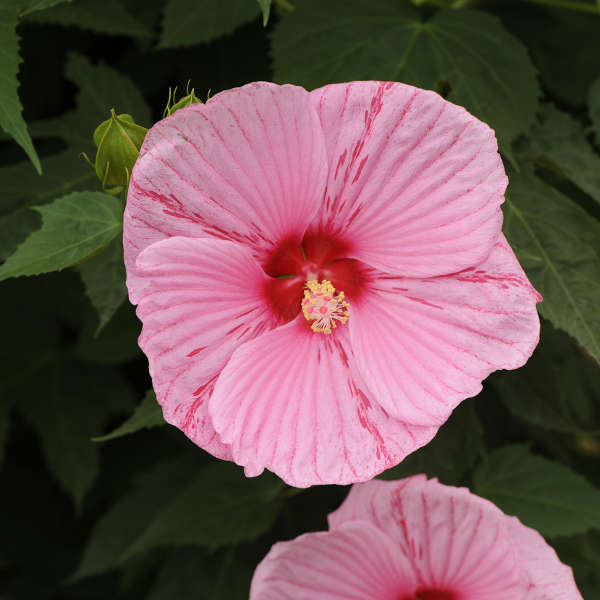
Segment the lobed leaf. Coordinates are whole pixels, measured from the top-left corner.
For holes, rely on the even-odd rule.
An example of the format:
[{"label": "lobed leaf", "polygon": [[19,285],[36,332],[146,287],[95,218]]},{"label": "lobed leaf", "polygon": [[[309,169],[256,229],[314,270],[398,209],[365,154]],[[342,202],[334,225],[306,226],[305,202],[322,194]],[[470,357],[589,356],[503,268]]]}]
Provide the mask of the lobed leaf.
[{"label": "lobed leaf", "polygon": [[268,23],[270,15],[272,0],[257,0],[261,10],[263,18],[263,26],[266,27]]},{"label": "lobed leaf", "polygon": [[[146,26],[124,8],[121,3],[116,0],[104,0],[100,3],[96,0],[76,0],[68,5],[55,6],[42,12],[37,12],[28,16],[28,20],[39,23],[78,27],[84,29],[112,35],[121,35],[143,37],[148,37],[153,34]],[[58,4],[55,0],[54,4]]]},{"label": "lobed leaf", "polygon": [[150,523],[142,535],[132,543],[124,555],[126,559],[160,546],[202,545],[212,549],[253,539],[270,528],[275,520],[280,509],[280,493],[284,486],[278,479],[267,473],[257,478],[246,479],[241,468],[230,462],[221,461],[201,470],[196,478],[176,495]]},{"label": "lobed leaf", "polygon": [[122,227],[122,208],[118,198],[99,192],[74,192],[47,205],[35,208],[42,216],[42,227],[30,235],[14,254],[10,256],[0,268],[0,281],[12,277],[41,274],[59,270],[73,265],[91,256],[108,245],[110,241],[118,235]]},{"label": "lobed leaf", "polygon": [[248,600],[249,591],[254,565],[243,554],[240,548],[236,547],[224,550],[210,555],[198,549],[183,549],[176,552],[165,561],[159,568],[154,587],[148,595],[145,600],[172,600],[176,598],[197,598],[237,600]]},{"label": "lobed leaf", "polygon": [[132,415],[123,423],[109,434],[102,436],[93,438],[93,441],[100,442],[107,441],[131,434],[141,430],[165,425],[166,423],[163,417],[161,408],[157,401],[153,390],[148,390],[141,403],[135,409]]},{"label": "lobed leaf", "polygon": [[19,15],[21,17],[25,16],[30,13],[41,10],[44,10],[65,2],[70,2],[73,0],[21,0],[20,5],[21,3]]},{"label": "lobed leaf", "polygon": [[18,394],[24,394],[17,404],[18,409],[39,435],[49,470],[74,500],[76,508],[80,509],[85,495],[99,474],[99,449],[89,438],[101,429],[110,415],[128,409],[132,400],[130,388],[117,374],[110,370],[88,367],[80,363],[51,360],[29,375],[29,380],[22,383]]},{"label": "lobed leaf", "polygon": [[554,326],[564,330],[577,340],[596,360],[600,361],[600,265],[600,223],[567,197],[534,176],[532,165],[524,165],[520,173],[512,172],[504,206],[504,232],[532,283],[545,299],[539,306],[540,313],[552,322]]},{"label": "lobed leaf", "polygon": [[483,429],[475,411],[474,400],[467,400],[454,410],[447,422],[443,425],[430,443],[408,456],[398,465],[384,472],[379,478],[392,480],[410,476],[424,472],[428,477],[436,477],[443,483],[449,485],[462,485],[467,471],[472,468],[484,450],[483,435]]},{"label": "lobed leaf", "polygon": [[4,0],[0,5],[0,57],[0,127],[10,134],[23,149],[40,175],[42,171],[40,161],[35,149],[22,114],[22,108],[18,95],[18,82],[17,77],[20,60],[19,53],[19,39],[16,32],[19,10],[23,5],[23,0]]},{"label": "lobed leaf", "polygon": [[95,334],[96,336],[111,319],[127,297],[127,290],[125,284],[125,273],[122,238],[118,236],[114,238],[104,250],[87,260],[78,267],[82,280],[85,286],[86,294],[89,298],[99,317],[99,321]]},{"label": "lobed leaf", "polygon": [[596,145],[600,146],[600,77],[595,81],[590,89],[588,99],[590,117],[594,128]]},{"label": "lobed leaf", "polygon": [[512,414],[533,424],[550,430],[575,435],[580,435],[600,431],[600,365],[594,361],[586,359],[585,355],[568,336],[544,323],[542,329],[540,345],[524,367],[516,371],[498,373],[491,380],[502,400]]},{"label": "lobed leaf", "polygon": [[541,117],[541,123],[535,127],[532,132],[529,151],[539,164],[547,168],[551,168],[561,175],[569,179],[583,191],[600,203],[600,157],[595,152],[587,140],[583,127],[573,118],[550,104],[542,106]]},{"label": "lobed leaf", "polygon": [[246,479],[241,469],[232,463],[220,461],[199,470],[192,460],[184,458],[162,463],[139,479],[137,487],[119,500],[98,522],[93,531],[78,569],[71,579],[76,580],[111,570],[149,550],[163,546],[199,545],[212,548],[252,539],[269,528],[277,516],[280,505],[281,482],[266,474],[258,478]]},{"label": "lobed leaf", "polygon": [[164,17],[163,26],[159,47],[165,47],[188,46],[208,42],[216,38],[233,32],[236,28],[257,18],[261,12],[257,3],[250,0],[228,0],[224,2],[220,0],[167,0]]},{"label": "lobed leaf", "polygon": [[516,444],[503,447],[491,453],[476,470],[474,476],[474,492],[489,499],[507,514],[517,516],[524,524],[536,529],[545,536],[551,537],[585,532],[590,528],[600,529],[600,491],[571,469],[561,464],[533,454],[526,445]]},{"label": "lobed leaf", "polygon": [[417,9],[407,1],[385,0],[372,4],[356,0],[335,0],[324,3],[319,0],[306,0],[292,13],[284,17],[274,30],[273,47],[275,79],[280,82],[298,83],[310,89],[334,82],[354,80],[383,80],[398,81],[443,92],[449,88],[448,99],[461,105],[495,129],[502,152],[512,158],[511,143],[533,124],[540,94],[535,71],[524,45],[506,30],[498,18],[486,13],[470,10],[440,10],[430,19],[423,21]]}]

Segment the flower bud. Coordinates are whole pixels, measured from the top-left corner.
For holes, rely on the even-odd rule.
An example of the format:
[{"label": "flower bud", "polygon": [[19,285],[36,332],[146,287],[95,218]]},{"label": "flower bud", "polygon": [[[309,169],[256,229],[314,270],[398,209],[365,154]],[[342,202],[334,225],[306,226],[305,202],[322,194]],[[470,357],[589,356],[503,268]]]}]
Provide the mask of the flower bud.
[{"label": "flower bud", "polygon": [[127,187],[132,168],[138,156],[143,141],[148,129],[136,124],[131,116],[127,114],[117,115],[112,108],[110,118],[99,125],[94,132],[93,137],[97,150],[94,168],[104,187],[109,186],[116,186]]},{"label": "flower bud", "polygon": [[[171,115],[178,110],[196,103],[203,103],[195,94],[193,89],[189,93],[173,104],[170,104],[172,98],[169,98],[169,101],[165,109],[164,118]],[[174,92],[173,97],[174,101],[175,94]]]}]

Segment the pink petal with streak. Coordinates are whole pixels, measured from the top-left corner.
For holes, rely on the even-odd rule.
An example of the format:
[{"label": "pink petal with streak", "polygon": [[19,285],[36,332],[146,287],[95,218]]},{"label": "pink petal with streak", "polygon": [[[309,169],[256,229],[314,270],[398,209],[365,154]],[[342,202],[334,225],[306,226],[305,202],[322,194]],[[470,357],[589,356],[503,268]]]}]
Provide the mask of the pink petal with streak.
[{"label": "pink petal with streak", "polygon": [[329,516],[330,527],[336,531],[359,519],[368,520],[392,538],[411,563],[421,588],[446,590],[462,600],[525,600],[526,583],[520,578],[516,549],[509,533],[507,517],[491,503],[472,494],[466,489],[441,485],[435,480],[426,481],[425,476],[420,475],[397,482],[375,482],[354,486],[343,505]]},{"label": "pink petal with streak", "polygon": [[139,302],[137,313],[144,326],[138,342],[148,358],[154,388],[166,421],[180,428],[198,445],[219,458],[231,459],[230,448],[220,440],[213,427],[208,411],[208,402],[219,374],[237,346],[274,327],[275,323],[263,300],[263,286],[267,278],[246,247],[228,241],[174,237],[154,244],[145,249],[137,258],[138,277],[128,281],[130,292],[137,295]]},{"label": "pink petal with streak", "polygon": [[[129,279],[136,278],[135,263],[138,253],[152,243],[171,236],[208,237],[236,241],[249,247],[256,256],[261,256],[284,238],[300,238],[321,203],[327,175],[326,153],[323,135],[316,112],[310,104],[308,94],[303,88],[258,82],[218,94],[205,104],[195,104],[159,122],[148,132],[132,174],[124,220],[124,239],[125,259]],[[136,304],[139,298],[134,294],[130,298]]]},{"label": "pink petal with streak", "polygon": [[389,537],[369,523],[358,521],[346,524],[334,532],[322,532],[305,534],[289,542],[277,543],[258,566],[252,582],[250,600],[399,600],[413,599],[416,580],[409,563]]},{"label": "pink petal with streak", "polygon": [[371,81],[329,85],[311,92],[311,101],[318,112],[326,140],[329,165],[329,176],[324,208],[316,220],[321,228],[344,236],[352,247],[352,256],[383,270],[412,277],[428,277],[452,273],[479,263],[488,255],[501,230],[502,216],[499,206],[503,201],[507,180],[497,148],[494,132],[459,106],[453,105],[434,93],[398,83]]},{"label": "pink petal with streak", "polygon": [[215,427],[224,442],[230,445],[234,461],[246,467],[246,475],[256,475],[268,467],[290,485],[301,487],[322,483],[344,484],[368,479],[400,461],[408,454],[429,441],[437,428],[410,427],[387,416],[372,399],[369,392],[353,368],[353,358],[343,326],[330,335],[312,332],[302,315],[294,321],[240,347],[234,354],[220,376],[210,401],[209,409]]},{"label": "pink petal with streak", "polygon": [[409,423],[421,425],[441,425],[460,401],[480,393],[482,380],[497,369],[513,369],[523,365],[532,353],[539,340],[539,319],[535,304],[542,299],[530,284],[505,239],[501,236],[488,258],[478,266],[453,275],[420,280],[399,277],[373,272],[375,280],[361,299],[350,307],[350,334],[357,366],[374,396],[388,414]]},{"label": "pink petal with streak", "polygon": [[518,553],[518,559],[523,579],[529,582],[529,588],[523,600],[583,600],[582,596],[576,586],[571,568],[561,563],[553,548],[549,546],[538,532],[524,525],[516,517],[507,517],[508,527],[511,538]]}]

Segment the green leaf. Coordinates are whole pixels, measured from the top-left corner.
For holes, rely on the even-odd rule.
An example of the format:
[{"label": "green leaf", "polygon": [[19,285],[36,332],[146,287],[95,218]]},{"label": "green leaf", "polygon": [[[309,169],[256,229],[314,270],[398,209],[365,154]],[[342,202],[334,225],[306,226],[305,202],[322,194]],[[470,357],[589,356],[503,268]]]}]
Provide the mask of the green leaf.
[{"label": "green leaf", "polygon": [[44,170],[42,177],[32,177],[29,163],[24,162],[0,168],[0,187],[3,191],[4,210],[0,208],[0,261],[4,260],[16,250],[17,246],[25,240],[29,234],[41,226],[41,217],[39,213],[31,209],[31,205],[40,205],[75,190],[101,187],[94,172],[75,151],[65,151],[58,154],[41,159]]},{"label": "green leaf", "polygon": [[173,553],[161,566],[157,573],[155,585],[145,600],[168,600],[188,598],[219,600],[248,600],[250,586],[255,560],[251,561],[244,555],[238,546],[209,555],[198,549],[183,549]]},{"label": "green leaf", "polygon": [[0,78],[2,82],[0,86],[0,127],[10,134],[23,149],[40,175],[42,171],[40,162],[27,129],[27,126],[22,116],[22,108],[18,95],[18,82],[17,77],[20,60],[19,53],[19,39],[16,32],[18,17],[18,11],[22,4],[22,0],[4,0],[0,5],[0,46],[2,50],[0,54]]},{"label": "green leaf", "polygon": [[50,8],[59,4],[67,2],[71,2],[73,0],[31,0],[27,2],[22,0],[21,1],[21,5],[19,15],[21,17],[33,12]]},{"label": "green leaf", "polygon": [[517,444],[503,447],[490,454],[476,470],[474,476],[474,492],[492,501],[507,514],[517,516],[524,524],[536,529],[545,536],[550,537],[586,532],[589,528],[600,528],[600,492],[582,477],[563,465],[531,453],[527,446]]},{"label": "green leaf", "polygon": [[257,18],[260,13],[259,5],[251,0],[228,0],[224,2],[220,0],[167,0],[161,37],[159,47],[167,47],[186,46],[208,42],[218,37],[231,33],[238,27]]},{"label": "green leaf", "polygon": [[14,254],[10,256],[0,268],[0,281],[12,277],[27,275],[35,275],[59,270],[73,265],[89,257],[106,246],[122,229],[122,208],[118,199],[99,192],[75,192],[44,206],[34,208],[42,214],[43,227],[29,236]]},{"label": "green leaf", "polygon": [[12,402],[10,402],[8,397],[2,397],[0,400],[0,468],[1,470],[4,460],[5,448],[8,438],[9,429],[12,406]]},{"label": "green leaf", "polygon": [[176,459],[159,463],[151,470],[143,474],[136,488],[122,495],[110,509],[103,514],[93,528],[77,570],[71,577],[71,581],[75,581],[115,569],[123,562],[123,556],[134,541],[142,536],[149,524],[178,492],[184,487],[198,467],[195,463],[188,460]]},{"label": "green leaf", "polygon": [[551,540],[555,549],[561,561],[573,568],[577,585],[584,598],[595,598],[600,597],[600,535],[594,531],[584,534]]},{"label": "green leaf", "polygon": [[99,448],[89,439],[102,428],[111,414],[125,410],[131,405],[132,399],[130,388],[118,375],[109,369],[94,368],[78,363],[51,361],[32,375],[30,381],[23,383],[19,393],[25,395],[16,404],[18,409],[38,433],[49,469],[62,486],[73,498],[76,508],[80,509],[85,495],[99,474]]},{"label": "green leaf", "polygon": [[539,70],[543,86],[551,96],[561,103],[574,107],[582,108],[586,101],[589,87],[600,72],[600,37],[598,31],[600,20],[597,16],[548,6],[528,5],[524,2],[496,2],[497,12],[507,27],[526,44],[536,66]]},{"label": "green leaf", "polygon": [[40,205],[75,190],[101,188],[93,169],[83,159],[80,154],[83,150],[93,155],[95,148],[92,141],[92,134],[98,123],[106,119],[112,107],[118,107],[133,114],[144,123],[149,124],[151,119],[150,111],[141,94],[128,78],[109,67],[102,65],[93,66],[84,56],[70,53],[66,68],[66,75],[79,89],[76,99],[76,109],[56,118],[32,122],[32,134],[34,138],[60,138],[69,144],[70,148],[59,153],[42,159],[45,174],[41,177],[31,177],[31,170],[28,163],[21,163],[0,168],[0,187],[2,191],[3,206],[0,210],[0,260],[7,258],[26,237],[41,225],[40,215],[29,208],[33,205]]},{"label": "green leaf", "polygon": [[122,304],[128,294],[125,284],[125,271],[123,255],[123,246],[121,237],[116,236],[103,251],[87,260],[78,267],[87,294],[99,317],[99,322],[95,333],[97,336]]},{"label": "green leaf", "polygon": [[600,157],[596,154],[586,138],[583,128],[577,121],[567,114],[562,112],[552,105],[548,104],[543,106],[541,114],[542,122],[537,126],[532,131],[529,151],[541,166],[552,169],[560,175],[569,179],[583,191],[600,203]]},{"label": "green leaf", "polygon": [[294,12],[284,16],[274,31],[273,44],[275,79],[280,82],[298,83],[310,89],[333,82],[370,79],[396,81],[441,91],[450,86],[449,99],[464,106],[495,129],[502,152],[511,157],[511,142],[533,124],[540,94],[535,71],[524,46],[504,28],[499,19],[486,13],[469,10],[439,10],[430,20],[422,21],[419,11],[407,1],[383,0],[373,4],[357,0],[334,0],[327,2],[304,0]]},{"label": "green leaf", "polygon": [[76,0],[65,6],[56,6],[51,9],[29,15],[28,20],[40,23],[48,23],[66,26],[73,26],[106,34],[147,37],[153,34],[146,26],[130,13],[116,0],[104,0],[100,3],[96,0]]},{"label": "green leaf", "polygon": [[595,138],[596,144],[600,146],[600,78],[598,78],[590,88],[588,99],[590,118],[591,118],[595,133]]},{"label": "green leaf", "polygon": [[157,547],[169,546],[201,545],[212,549],[253,539],[270,528],[278,515],[280,504],[280,493],[284,488],[283,483],[267,472],[258,478],[246,478],[241,468],[229,462],[221,461],[203,469],[194,480],[179,493],[150,523],[142,535],[131,544],[124,556],[128,558]]},{"label": "green leaf", "polygon": [[139,91],[128,78],[112,68],[102,64],[94,65],[85,57],[76,53],[71,53],[68,58],[66,68],[66,77],[79,88],[76,97],[76,109],[56,118],[34,122],[30,125],[34,138],[43,137],[58,137],[63,139],[78,151],[95,152],[92,136],[97,126],[108,118],[113,107],[117,112],[131,114],[136,123],[146,126],[151,124],[150,109]]},{"label": "green leaf", "polygon": [[157,547],[197,545],[213,548],[252,539],[270,528],[278,513],[283,484],[272,475],[265,474],[257,478],[246,479],[242,470],[232,463],[220,461],[200,469],[191,457],[167,462],[156,467],[139,479],[135,489],[121,498],[98,522],[89,541],[80,565],[72,579],[76,580],[113,569],[139,555]]},{"label": "green leaf", "polygon": [[121,425],[109,434],[103,436],[92,438],[96,442],[102,442],[114,439],[137,432],[141,430],[165,425],[166,423],[163,417],[161,408],[157,402],[156,397],[153,390],[148,390],[141,403],[135,409],[132,415]]},{"label": "green leaf", "polygon": [[142,352],[137,342],[141,328],[141,324],[136,315],[133,306],[124,301],[113,317],[97,336],[97,320],[93,314],[86,322],[74,351],[77,358],[89,362],[97,364],[119,364],[133,360],[141,356]]},{"label": "green leaf", "polygon": [[272,0],[257,0],[261,10],[263,17],[263,26],[266,27],[268,23],[270,15]]},{"label": "green leaf", "polygon": [[467,471],[472,468],[484,450],[482,434],[483,430],[475,411],[475,405],[474,400],[467,400],[454,410],[450,418],[439,430],[437,434],[430,443],[405,458],[399,465],[384,472],[379,478],[389,480],[399,479],[420,473],[424,473],[429,477],[436,477],[443,483],[449,485],[460,485],[464,483],[464,478]]},{"label": "green leaf", "polygon": [[504,206],[504,232],[532,283],[545,299],[539,306],[540,313],[552,322],[554,326],[564,330],[577,340],[590,354],[600,361],[600,257],[600,223],[572,201],[558,191],[542,182],[535,176],[531,165],[524,165],[519,173],[512,172]]},{"label": "green leaf", "polygon": [[600,366],[595,361],[587,360],[583,353],[567,335],[551,327],[544,322],[540,344],[525,366],[515,371],[499,372],[492,377],[491,381],[504,403],[512,414],[533,424],[551,430],[576,435],[600,432]]}]

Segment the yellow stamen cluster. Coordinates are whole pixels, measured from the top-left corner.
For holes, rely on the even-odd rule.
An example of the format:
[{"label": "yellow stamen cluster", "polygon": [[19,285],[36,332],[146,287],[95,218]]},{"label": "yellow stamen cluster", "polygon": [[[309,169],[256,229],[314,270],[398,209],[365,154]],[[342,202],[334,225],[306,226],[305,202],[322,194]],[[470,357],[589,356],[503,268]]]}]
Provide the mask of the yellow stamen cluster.
[{"label": "yellow stamen cluster", "polygon": [[348,307],[349,303],[344,300],[344,292],[340,291],[336,296],[334,287],[328,279],[320,282],[313,280],[309,280],[306,285],[302,302],[302,310],[305,317],[308,321],[312,321],[311,328],[314,332],[318,332],[327,334],[331,334],[332,330],[337,327],[338,322],[343,324],[347,322],[349,315]]}]

